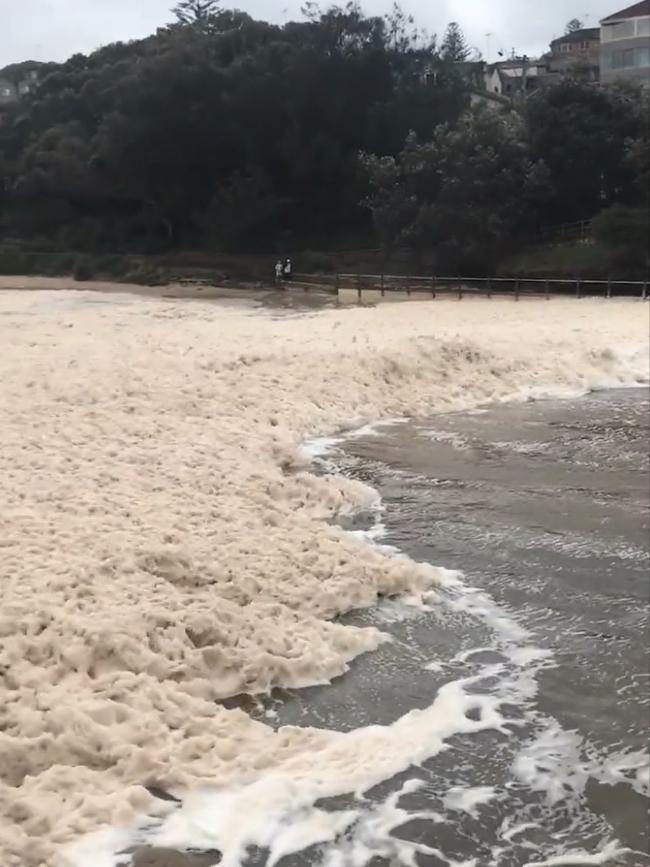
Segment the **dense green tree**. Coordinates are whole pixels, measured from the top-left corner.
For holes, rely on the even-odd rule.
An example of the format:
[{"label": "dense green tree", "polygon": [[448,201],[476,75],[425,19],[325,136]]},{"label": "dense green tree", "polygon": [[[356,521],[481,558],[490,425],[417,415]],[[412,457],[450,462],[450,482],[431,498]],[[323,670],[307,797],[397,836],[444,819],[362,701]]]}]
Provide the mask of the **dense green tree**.
[{"label": "dense green tree", "polygon": [[202,26],[208,23],[216,13],[220,0],[182,0],[174,7],[173,11],[180,23]]},{"label": "dense green tree", "polygon": [[635,107],[637,119],[635,133],[627,140],[627,152],[625,162],[626,167],[632,174],[634,181],[634,194],[629,198],[634,202],[650,209],[650,93],[649,89],[644,89],[638,102]]},{"label": "dense green tree", "polygon": [[578,18],[572,18],[567,24],[565,28],[565,34],[571,34],[583,29],[584,25],[582,21]]},{"label": "dense green tree", "polygon": [[363,205],[367,207],[372,215],[374,227],[385,254],[390,255],[397,244],[405,241],[407,231],[417,217],[419,204],[417,195],[406,185],[400,161],[391,156],[379,157],[373,154],[360,154],[361,167],[367,177],[370,193],[363,199]]},{"label": "dense green tree", "polygon": [[[143,246],[213,243],[272,247],[282,238],[315,245],[365,230],[368,213],[358,205],[364,193],[358,169],[358,151],[397,154],[410,130],[429,137],[440,122],[454,122],[467,105],[467,90],[459,79],[445,71],[432,43],[425,41],[397,8],[388,19],[365,16],[356,2],[324,9],[311,5],[305,20],[280,27],[253,19],[245,13],[219,9],[215,3],[193,0],[176,7],[176,21],[143,41],[109,46],[53,67],[33,96],[17,104],[0,127],[0,142],[8,199],[4,211],[5,233],[16,232],[15,215],[20,211],[20,232],[30,232],[23,215],[34,214],[34,232],[44,230],[38,213],[52,213],[46,234],[83,243],[83,228],[92,225],[88,243],[94,247],[104,232],[107,244]],[[236,226],[228,226],[227,202],[240,211]],[[252,210],[244,221],[243,208]]]},{"label": "dense green tree", "polygon": [[448,267],[486,267],[512,243],[519,243],[539,225],[590,218],[614,202],[635,207],[648,204],[648,104],[634,88],[601,88],[570,78],[531,97],[518,113],[468,113],[470,84],[463,78],[469,50],[458,25],[451,25],[441,45],[423,35],[398,5],[386,18],[365,15],[357,2],[325,8],[310,4],[303,20],[276,26],[203,0],[188,0],[176,8],[175,21],[144,40],[108,45],[89,55],[76,54],[64,63],[38,67],[39,87],[4,111],[0,131],[0,236],[31,238],[31,242],[78,250],[155,249],[206,244],[226,249],[273,249],[285,244],[323,246],[368,236],[373,223],[386,250],[403,243],[424,251],[435,248]]},{"label": "dense green tree", "polygon": [[548,188],[548,173],[543,163],[533,163],[529,157],[523,120],[514,113],[501,114],[489,109],[477,109],[465,115],[457,126],[439,126],[429,142],[421,142],[412,134],[398,160],[364,157],[363,162],[373,191],[365,202],[372,212],[379,235],[387,246],[400,242],[421,250],[435,251],[441,269],[485,272],[493,268],[501,255],[533,228],[537,213]]},{"label": "dense green tree", "polygon": [[623,88],[600,88],[576,79],[567,79],[551,87],[542,89],[527,100],[526,115],[532,159],[544,159],[550,171],[553,195],[549,202],[548,223],[561,223],[588,219],[613,202],[627,202],[634,188],[634,176],[626,159],[630,139],[638,138],[642,123],[639,90]]},{"label": "dense green tree", "polygon": [[471,49],[468,45],[466,39],[462,30],[457,22],[451,22],[448,26],[441,45],[441,55],[446,60],[458,62],[467,60],[471,54]]}]

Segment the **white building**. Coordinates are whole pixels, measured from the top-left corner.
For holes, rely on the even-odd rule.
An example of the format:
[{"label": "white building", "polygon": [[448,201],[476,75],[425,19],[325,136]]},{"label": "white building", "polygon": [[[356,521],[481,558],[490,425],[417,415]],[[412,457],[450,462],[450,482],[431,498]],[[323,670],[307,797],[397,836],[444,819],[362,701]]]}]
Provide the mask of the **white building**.
[{"label": "white building", "polygon": [[644,0],[609,16],[601,21],[601,83],[607,84],[622,80],[639,83],[646,87],[650,87],[650,0]]}]

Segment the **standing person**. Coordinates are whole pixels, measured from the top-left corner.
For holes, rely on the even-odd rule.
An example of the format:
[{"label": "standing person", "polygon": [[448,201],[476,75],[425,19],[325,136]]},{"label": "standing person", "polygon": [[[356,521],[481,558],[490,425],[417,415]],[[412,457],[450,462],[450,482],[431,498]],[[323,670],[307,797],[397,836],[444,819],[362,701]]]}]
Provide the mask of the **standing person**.
[{"label": "standing person", "polygon": [[292,277],[292,263],[290,258],[286,258],[283,269],[283,276],[285,281],[290,281]]},{"label": "standing person", "polygon": [[284,267],[282,260],[278,259],[275,266],[275,280],[276,284],[280,284],[282,282]]}]

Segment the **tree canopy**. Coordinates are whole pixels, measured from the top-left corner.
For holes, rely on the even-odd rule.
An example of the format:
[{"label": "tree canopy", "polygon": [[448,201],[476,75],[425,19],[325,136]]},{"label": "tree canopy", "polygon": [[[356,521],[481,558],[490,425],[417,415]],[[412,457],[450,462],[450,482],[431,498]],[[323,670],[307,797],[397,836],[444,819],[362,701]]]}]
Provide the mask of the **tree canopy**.
[{"label": "tree canopy", "polygon": [[388,18],[365,16],[356,2],[323,10],[311,4],[304,20],[280,26],[254,20],[243,12],[220,9],[214,0],[184,0],[174,8],[176,21],[145,40],[109,45],[88,56],[78,55],[51,69],[33,95],[17,104],[0,127],[0,151],[4,168],[4,233],[54,236],[75,249],[101,244],[108,248],[210,244],[271,248],[288,239],[312,244],[366,230],[368,216],[359,203],[363,193],[356,155],[361,150],[385,154],[398,153],[411,129],[426,139],[440,123],[455,122],[469,102],[465,83],[397,7]]},{"label": "tree canopy", "polygon": [[441,47],[441,54],[444,59],[457,62],[462,61],[466,61],[470,56],[472,52],[466,41],[464,34],[462,30],[457,22],[451,22],[447,27]]},{"label": "tree canopy", "polygon": [[570,34],[575,33],[582,29],[583,29],[584,25],[583,21],[577,18],[573,18],[567,22],[565,29],[565,34]]},{"label": "tree canopy", "polygon": [[371,210],[379,234],[385,246],[402,243],[421,250],[435,246],[440,266],[451,273],[490,270],[504,253],[524,237],[534,222],[550,186],[546,166],[532,160],[526,146],[523,120],[515,113],[499,114],[486,107],[480,107],[466,114],[455,127],[444,125],[436,130],[430,141],[421,142],[412,134],[398,158],[366,156],[362,159],[373,190],[366,201]]},{"label": "tree canopy", "polygon": [[179,0],[170,24],[144,40],[107,45],[87,56],[76,54],[64,63],[38,67],[39,86],[4,111],[0,131],[0,238],[27,239],[32,246],[84,252],[144,252],[186,247],[269,252],[296,246],[320,248],[371,242],[373,226],[385,251],[399,245],[437,252],[441,267],[489,269],[497,258],[534,235],[539,227],[591,218],[611,205],[638,208],[648,203],[648,103],[635,88],[600,88],[569,74],[515,106],[483,98],[483,109],[470,108],[482,64],[468,61],[470,50],[458,24],[451,22],[441,42],[425,36],[397,5],[387,17],[367,16],[356,2],[324,9],[308,2],[302,20],[278,26],[220,6],[217,0]]},{"label": "tree canopy", "polygon": [[411,134],[399,156],[364,154],[360,160],[371,190],[364,201],[372,216],[376,232],[387,252],[399,244],[436,250],[440,268],[488,273],[502,257],[533,238],[541,227],[588,219],[615,204],[637,207],[648,206],[647,98],[634,89],[622,88],[601,89],[579,79],[568,79],[540,91],[528,100],[522,113],[484,106],[465,113],[455,125],[440,125],[426,141]]},{"label": "tree canopy", "polygon": [[181,24],[200,24],[206,22],[216,14],[219,3],[219,0],[181,0],[172,10]]}]

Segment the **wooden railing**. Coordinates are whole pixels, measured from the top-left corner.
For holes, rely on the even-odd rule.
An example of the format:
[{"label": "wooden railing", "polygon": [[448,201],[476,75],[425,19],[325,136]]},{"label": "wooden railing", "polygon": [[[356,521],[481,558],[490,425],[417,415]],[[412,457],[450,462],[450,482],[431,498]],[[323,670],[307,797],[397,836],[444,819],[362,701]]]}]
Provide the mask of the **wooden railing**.
[{"label": "wooden railing", "polygon": [[291,285],[305,291],[323,291],[335,294],[351,291],[357,292],[358,300],[362,302],[364,292],[378,293],[382,296],[394,293],[410,295],[423,294],[436,298],[440,295],[454,295],[460,300],[467,296],[482,296],[490,298],[496,295],[506,295],[518,300],[523,296],[541,296],[548,299],[553,295],[580,297],[589,296],[598,296],[610,298],[614,296],[634,296],[646,300],[648,296],[648,281],[620,280],[596,280],[577,278],[490,277],[482,278],[372,274],[296,274]]},{"label": "wooden railing", "polygon": [[541,240],[554,242],[573,241],[584,241],[592,237],[592,220],[579,221],[547,227],[541,230],[540,235]]}]

